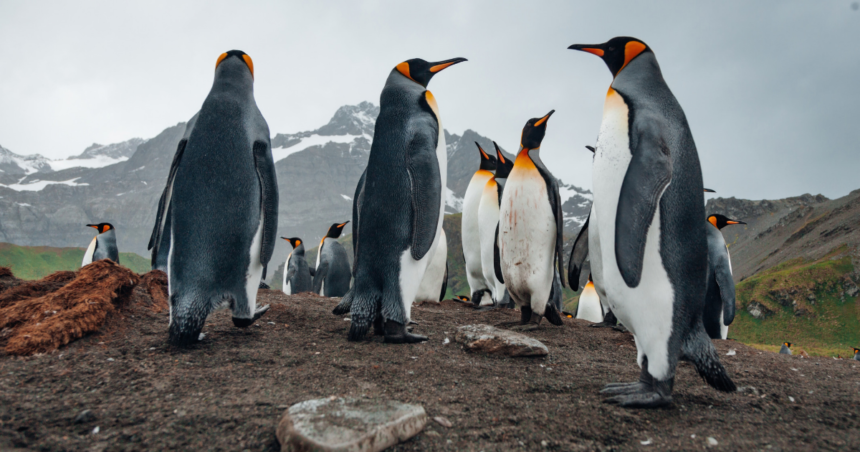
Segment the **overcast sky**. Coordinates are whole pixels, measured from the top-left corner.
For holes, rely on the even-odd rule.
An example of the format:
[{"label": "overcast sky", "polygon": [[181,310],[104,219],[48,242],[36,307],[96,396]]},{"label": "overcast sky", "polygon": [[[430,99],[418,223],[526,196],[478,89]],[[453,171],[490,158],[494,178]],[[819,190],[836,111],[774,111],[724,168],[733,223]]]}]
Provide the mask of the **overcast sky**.
[{"label": "overcast sky", "polygon": [[438,100],[445,128],[456,134],[470,128],[514,150],[525,122],[555,109],[541,153],[553,173],[575,185],[591,188],[591,155],[583,146],[595,142],[610,74],[598,57],[565,49],[572,43],[599,43],[620,35],[636,36],[652,46],[668,83],[687,114],[701,158],[705,184],[722,195],[766,200],[809,193],[838,197],[860,187],[860,127],[857,107],[860,103],[860,14],[849,0],[808,1],[630,2],[611,1],[505,2],[496,1],[356,2],[32,2],[0,0],[0,145],[20,154],[40,153],[52,159],[77,154],[93,142],[105,144],[136,137],[151,138],[165,128],[192,117],[210,90],[215,61],[224,50],[241,49],[254,59],[256,76],[255,95],[273,134],[312,130],[326,123],[339,106],[368,100],[376,103],[389,70],[403,60],[418,57],[431,61],[463,56],[470,60],[437,75],[429,85]]}]

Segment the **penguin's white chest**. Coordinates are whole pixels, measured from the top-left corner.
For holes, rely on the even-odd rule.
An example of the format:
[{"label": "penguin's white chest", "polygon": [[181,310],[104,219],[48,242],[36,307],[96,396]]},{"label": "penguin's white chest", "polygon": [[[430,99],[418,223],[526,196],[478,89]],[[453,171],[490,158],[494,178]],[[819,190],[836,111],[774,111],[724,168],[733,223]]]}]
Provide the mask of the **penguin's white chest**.
[{"label": "penguin's white chest", "polygon": [[93,256],[96,248],[97,242],[97,235],[90,243],[83,257],[82,266],[85,266],[92,263]]},{"label": "penguin's white chest", "polygon": [[478,220],[480,240],[481,256],[481,264],[484,277],[489,285],[495,299],[499,301],[503,295],[504,285],[497,278],[495,274],[494,255],[496,242],[495,239],[495,232],[499,223],[500,215],[498,192],[498,184],[495,180],[491,179],[485,185],[478,211]]},{"label": "penguin's white chest", "polygon": [[285,262],[283,278],[282,287],[283,292],[288,295],[292,295],[291,290],[290,282],[287,278],[289,271],[290,262],[292,253],[291,252]]},{"label": "penguin's white chest", "polygon": [[593,285],[586,285],[580,296],[578,305],[576,318],[586,320],[590,322],[597,323],[603,321],[603,314],[600,299]]}]

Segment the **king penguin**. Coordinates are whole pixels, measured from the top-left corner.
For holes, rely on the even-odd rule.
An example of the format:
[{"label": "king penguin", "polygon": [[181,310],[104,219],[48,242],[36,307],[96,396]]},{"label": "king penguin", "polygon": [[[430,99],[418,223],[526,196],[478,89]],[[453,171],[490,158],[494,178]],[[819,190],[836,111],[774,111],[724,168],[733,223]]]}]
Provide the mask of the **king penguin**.
[{"label": "king penguin", "polygon": [[207,317],[216,309],[229,307],[232,311],[234,326],[247,327],[254,323],[269,307],[257,307],[256,297],[263,270],[272,256],[276,238],[278,203],[277,179],[271,149],[268,125],[257,107],[253,94],[254,67],[251,57],[241,51],[233,50],[218,56],[213,85],[199,112],[188,122],[184,136],[179,142],[160,202],[149,246],[154,257],[160,256],[162,244],[169,243],[167,262],[170,307],[169,344],[184,346],[197,341]]},{"label": "king penguin", "polygon": [[495,271],[495,258],[498,254],[498,236],[500,212],[500,204],[505,183],[514,165],[512,160],[504,156],[497,143],[493,142],[495,148],[497,164],[495,174],[485,183],[478,210],[478,223],[480,236],[481,254],[481,266],[485,281],[489,282],[494,305],[499,306],[507,302],[506,298],[510,298],[503,281],[498,278]]},{"label": "king penguin", "polygon": [[444,230],[442,230],[440,240],[433,257],[428,265],[420,284],[414,302],[419,302],[426,301],[441,302],[447,290],[448,271],[447,260],[447,238]]},{"label": "king penguin", "polygon": [[564,285],[562,249],[563,215],[558,183],[540,159],[540,146],[546,132],[547,123],[554,110],[543,117],[529,119],[522,132],[520,148],[501,197],[498,248],[498,265],[495,269],[499,280],[503,281],[513,302],[521,309],[521,324],[527,330],[536,328],[544,316],[554,325],[562,325],[561,312],[561,290]]},{"label": "king penguin", "polygon": [[315,268],[313,275],[314,292],[327,297],[343,297],[349,289],[352,276],[347,252],[337,240],[348,222],[332,224],[321,241],[318,249]]},{"label": "king penguin", "polygon": [[708,215],[706,228],[707,232],[708,256],[709,266],[703,318],[704,327],[710,338],[727,340],[728,326],[732,323],[735,313],[735,289],[729,251],[721,231],[727,225],[745,224],[744,222],[730,219],[720,214]]},{"label": "king penguin", "polygon": [[791,348],[792,344],[788,342],[784,342],[781,347],[779,354],[793,355]]},{"label": "king penguin", "polygon": [[373,323],[377,334],[382,333],[388,343],[412,343],[427,340],[424,336],[412,334],[405,329],[411,318],[411,306],[422,278],[440,243],[445,204],[444,191],[447,184],[447,156],[444,131],[435,97],[426,88],[432,77],[440,71],[466,60],[462,57],[433,63],[420,59],[413,59],[400,63],[390,72],[380,99],[380,108],[367,168],[356,190],[360,197],[355,203],[359,211],[352,215],[358,218],[354,271],[355,280],[352,288],[333,312],[340,315],[351,310],[352,318],[348,339],[354,341],[362,339]]},{"label": "king penguin", "polygon": [[101,223],[99,224],[88,224],[87,226],[97,229],[98,233],[90,243],[84,255],[82,263],[82,267],[87,265],[95,261],[105,259],[109,259],[119,264],[119,254],[116,239],[115,228],[109,223]]},{"label": "king penguin", "polygon": [[484,306],[493,305],[492,291],[490,287],[493,283],[494,279],[486,279],[486,273],[483,267],[481,234],[480,229],[479,212],[481,200],[487,183],[494,177],[494,172],[499,164],[496,158],[483,150],[479,143],[475,142],[480,156],[480,166],[471,179],[464,195],[461,229],[461,239],[465,263],[467,281],[470,287],[471,299],[477,305]]},{"label": "king penguin", "polygon": [[603,118],[593,161],[593,201],[588,236],[594,282],[606,291],[611,310],[635,337],[641,374],[638,382],[609,384],[602,392],[613,396],[605,401],[629,407],[658,407],[670,403],[678,359],[690,360],[708,384],[721,391],[733,392],[736,388],[723,367],[701,321],[708,267],[702,177],[697,151],[684,112],[664,80],[654,53],[643,41],[629,37],[618,37],[598,45],[573,45],[568,47],[601,57],[614,77],[605,99]]},{"label": "king penguin", "polygon": [[575,318],[586,320],[593,323],[603,322],[604,314],[600,299],[593,282],[592,276],[589,273],[589,278],[580,295]]},{"label": "king penguin", "polygon": [[854,353],[853,359],[857,361],[860,361],[860,349],[856,348],[853,349]]},{"label": "king penguin", "polygon": [[297,237],[289,238],[281,237],[290,243],[294,250],[289,254],[285,263],[282,289],[285,294],[290,295],[305,292],[309,292],[313,290],[313,282],[305,256],[305,249],[303,241]]}]

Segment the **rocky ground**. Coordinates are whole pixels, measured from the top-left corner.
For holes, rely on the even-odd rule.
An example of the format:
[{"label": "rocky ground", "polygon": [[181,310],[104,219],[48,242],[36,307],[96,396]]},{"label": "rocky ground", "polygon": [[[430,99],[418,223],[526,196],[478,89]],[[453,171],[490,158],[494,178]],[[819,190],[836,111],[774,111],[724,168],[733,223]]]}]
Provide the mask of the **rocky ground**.
[{"label": "rocky ground", "polygon": [[561,328],[546,324],[530,335],[548,346],[549,355],[541,358],[508,358],[465,351],[454,339],[457,326],[479,323],[494,324],[518,318],[518,313],[507,311],[478,312],[456,302],[419,306],[413,310],[417,333],[430,335],[430,342],[416,345],[387,345],[374,336],[356,344],[345,341],[349,322],[330,313],[337,301],[311,295],[289,297],[276,291],[260,290],[259,300],[273,307],[257,324],[247,329],[234,329],[228,312],[213,314],[205,328],[206,338],[192,349],[178,350],[166,346],[168,314],[132,302],[110,317],[102,331],[46,355],[19,358],[0,353],[0,450],[279,450],[274,428],[286,407],[304,400],[335,395],[395,400],[423,405],[428,415],[449,420],[451,428],[431,420],[423,432],[393,450],[699,450],[709,447],[727,450],[860,450],[860,362],[779,355],[760,351],[732,341],[715,341],[722,359],[741,392],[722,394],[707,387],[688,363],[679,366],[672,407],[649,411],[628,410],[601,403],[600,389],[606,382],[635,380],[639,375],[632,335],[607,329],[590,329],[586,322],[567,319]]}]

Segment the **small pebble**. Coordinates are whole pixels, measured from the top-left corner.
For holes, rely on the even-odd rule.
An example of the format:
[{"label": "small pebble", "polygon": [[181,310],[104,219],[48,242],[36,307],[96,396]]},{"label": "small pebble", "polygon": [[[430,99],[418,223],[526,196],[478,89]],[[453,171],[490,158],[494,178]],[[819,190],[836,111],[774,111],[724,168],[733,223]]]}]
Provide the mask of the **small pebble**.
[{"label": "small pebble", "polygon": [[541,443],[542,447],[546,447],[550,444],[545,440],[542,440]]},{"label": "small pebble", "polygon": [[795,402],[795,399],[791,396],[788,397],[791,402]]},{"label": "small pebble", "polygon": [[640,444],[646,446],[652,444],[652,441],[649,437],[648,439],[644,441],[640,441]]},{"label": "small pebble", "polygon": [[198,341],[202,341],[206,336],[206,334],[204,333],[200,333],[198,337]]},{"label": "small pebble", "polygon": [[445,337],[442,343],[444,345],[445,345],[449,343],[450,343],[450,342],[449,338]]},{"label": "small pebble", "polygon": [[116,361],[112,358],[107,358],[108,363],[109,362],[111,362]]},{"label": "small pebble", "polygon": [[726,356],[735,356],[736,354],[736,350],[734,349],[730,349],[726,354]]},{"label": "small pebble", "polygon": [[78,424],[91,422],[96,419],[95,415],[89,410],[83,410],[76,415],[73,421],[74,424]]},{"label": "small pebble", "polygon": [[433,420],[442,426],[447,428],[451,428],[453,425],[447,418],[439,416],[437,416],[433,418]]},{"label": "small pebble", "polygon": [[707,437],[707,440],[708,446],[716,446],[718,445],[718,441],[715,438],[711,437]]},{"label": "small pebble", "polygon": [[92,430],[92,434],[98,434],[100,430],[99,426],[97,426]]}]

